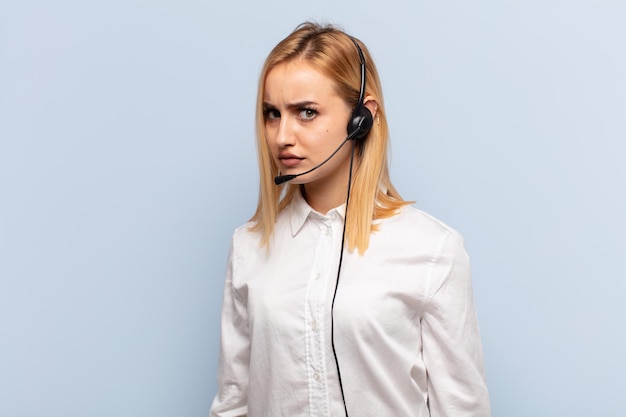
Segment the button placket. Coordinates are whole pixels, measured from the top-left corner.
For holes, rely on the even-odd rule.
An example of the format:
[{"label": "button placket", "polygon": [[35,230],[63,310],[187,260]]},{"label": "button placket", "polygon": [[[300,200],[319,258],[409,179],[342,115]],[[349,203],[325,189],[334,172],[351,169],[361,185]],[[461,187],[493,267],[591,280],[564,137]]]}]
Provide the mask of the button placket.
[{"label": "button placket", "polygon": [[307,363],[309,382],[310,417],[317,417],[327,416],[329,411],[327,384],[325,377],[325,338],[323,325],[326,308],[326,293],[328,270],[332,257],[332,250],[333,246],[332,231],[328,219],[321,219],[318,224],[320,232],[319,241],[307,290],[306,310],[305,318],[307,322],[306,338],[307,342]]}]

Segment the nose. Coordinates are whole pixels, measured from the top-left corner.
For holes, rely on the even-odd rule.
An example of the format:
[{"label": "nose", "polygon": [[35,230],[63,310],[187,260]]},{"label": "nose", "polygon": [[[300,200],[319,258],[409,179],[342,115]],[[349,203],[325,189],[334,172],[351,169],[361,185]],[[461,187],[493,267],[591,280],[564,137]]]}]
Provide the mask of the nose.
[{"label": "nose", "polygon": [[277,145],[281,147],[285,147],[290,146],[295,144],[295,133],[293,127],[293,123],[289,117],[281,117],[280,121],[277,128],[275,141]]}]

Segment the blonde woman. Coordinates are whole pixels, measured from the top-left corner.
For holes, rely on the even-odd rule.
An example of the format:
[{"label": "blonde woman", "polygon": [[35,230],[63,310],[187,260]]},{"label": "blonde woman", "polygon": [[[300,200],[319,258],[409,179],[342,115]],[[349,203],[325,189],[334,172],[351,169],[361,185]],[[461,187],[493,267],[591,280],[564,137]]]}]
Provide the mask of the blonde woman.
[{"label": "blonde woman", "polygon": [[260,188],[258,208],[250,221],[235,231],[232,241],[224,292],[218,386],[210,416],[288,417],[321,416],[481,417],[490,415],[477,319],[473,302],[468,257],[458,232],[405,202],[390,181],[387,162],[388,128],[380,80],[366,45],[335,27],[304,23],[276,46],[268,56],[260,76],[256,116]]}]

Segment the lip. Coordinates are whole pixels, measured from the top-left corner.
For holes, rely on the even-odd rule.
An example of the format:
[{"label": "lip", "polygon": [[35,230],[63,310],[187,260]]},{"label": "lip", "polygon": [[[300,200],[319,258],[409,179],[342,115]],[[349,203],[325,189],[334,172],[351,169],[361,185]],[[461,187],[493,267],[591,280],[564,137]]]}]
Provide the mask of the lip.
[{"label": "lip", "polygon": [[279,154],[279,158],[278,158],[281,164],[282,165],[286,167],[292,167],[296,166],[301,163],[301,162],[304,158],[299,157],[296,155],[287,152],[283,152]]}]

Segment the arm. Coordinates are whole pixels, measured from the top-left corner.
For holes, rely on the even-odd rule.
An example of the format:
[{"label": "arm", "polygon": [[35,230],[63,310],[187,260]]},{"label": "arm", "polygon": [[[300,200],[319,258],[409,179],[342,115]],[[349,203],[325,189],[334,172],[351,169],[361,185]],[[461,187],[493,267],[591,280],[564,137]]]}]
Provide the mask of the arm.
[{"label": "arm", "polygon": [[213,401],[209,417],[245,417],[247,413],[248,374],[249,364],[249,350],[250,344],[249,339],[247,309],[237,295],[233,286],[233,276],[235,272],[235,252],[234,243],[231,245],[224,288],[221,323],[221,344],[218,368],[218,391]]},{"label": "arm", "polygon": [[422,320],[423,355],[428,375],[429,406],[433,417],[490,417],[490,407],[483,366],[483,358],[477,318],[474,306],[469,261],[460,235],[452,231],[445,239],[438,254],[434,257],[430,277],[435,284],[434,291],[427,303]]}]

